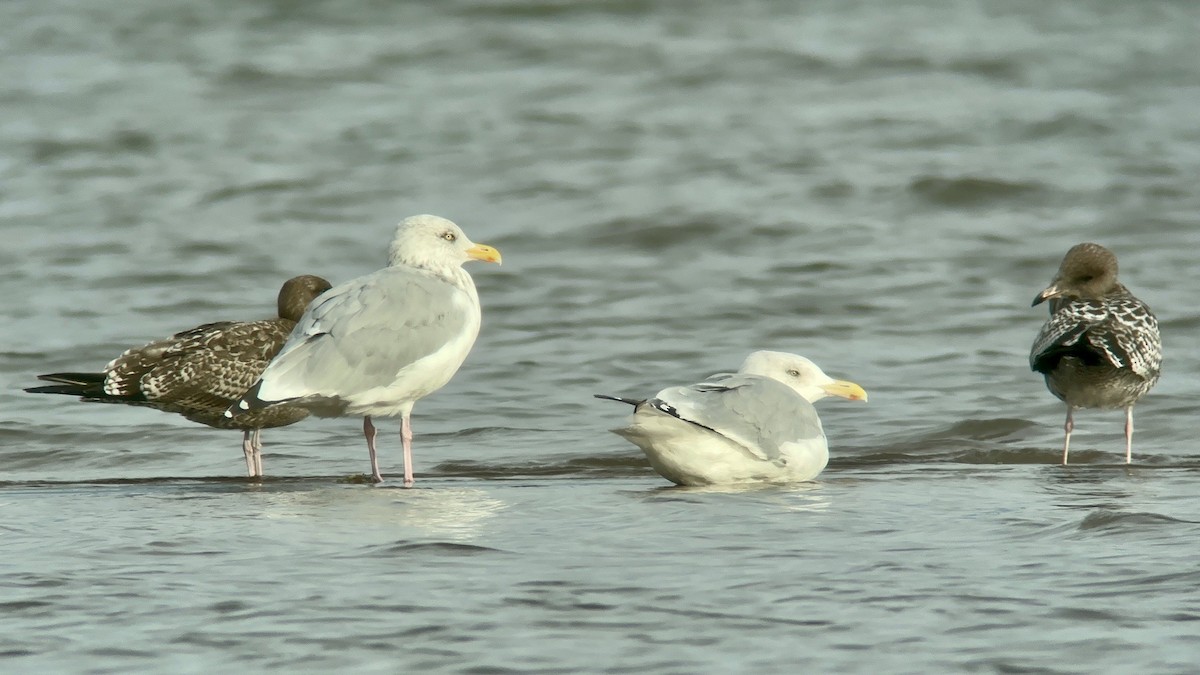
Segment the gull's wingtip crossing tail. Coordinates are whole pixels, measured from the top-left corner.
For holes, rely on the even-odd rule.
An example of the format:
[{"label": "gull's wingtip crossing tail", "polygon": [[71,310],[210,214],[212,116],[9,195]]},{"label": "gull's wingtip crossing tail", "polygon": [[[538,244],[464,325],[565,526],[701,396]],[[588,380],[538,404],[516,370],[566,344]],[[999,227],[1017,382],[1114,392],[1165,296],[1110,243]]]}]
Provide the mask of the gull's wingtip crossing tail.
[{"label": "gull's wingtip crossing tail", "polygon": [[594,397],[600,399],[617,401],[631,405],[636,407],[645,401],[642,400],[626,398],[604,394],[594,394]]},{"label": "gull's wingtip crossing tail", "polygon": [[269,406],[272,402],[263,401],[258,396],[263,381],[259,380],[235,403],[227,408],[223,414],[225,418],[231,419],[242,413],[263,408]]}]

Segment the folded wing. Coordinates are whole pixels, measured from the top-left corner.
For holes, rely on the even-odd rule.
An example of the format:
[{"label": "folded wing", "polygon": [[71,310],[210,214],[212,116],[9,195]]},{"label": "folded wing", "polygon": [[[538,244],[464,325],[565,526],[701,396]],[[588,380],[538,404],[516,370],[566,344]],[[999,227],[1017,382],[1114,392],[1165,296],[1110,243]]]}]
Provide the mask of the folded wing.
[{"label": "folded wing", "polygon": [[811,404],[790,388],[770,378],[748,375],[722,375],[694,385],[666,389],[645,403],[665,413],[710,430],[737,444],[753,455],[766,461],[779,459],[783,444],[824,436],[818,415]]},{"label": "folded wing", "polygon": [[461,334],[470,316],[466,294],[461,290],[419,270],[394,266],[336,287],[326,293],[303,316],[278,355],[263,374],[257,398],[266,403],[334,393],[343,396],[393,384],[404,367],[436,352],[455,336]]}]

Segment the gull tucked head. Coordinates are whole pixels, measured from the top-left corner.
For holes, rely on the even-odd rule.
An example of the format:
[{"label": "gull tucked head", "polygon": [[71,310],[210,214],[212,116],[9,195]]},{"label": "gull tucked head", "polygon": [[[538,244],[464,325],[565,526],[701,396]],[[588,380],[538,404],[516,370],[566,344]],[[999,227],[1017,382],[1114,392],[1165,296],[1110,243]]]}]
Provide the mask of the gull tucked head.
[{"label": "gull tucked head", "polygon": [[817,365],[807,358],[789,353],[770,351],[756,351],[749,355],[739,369],[739,373],[772,378],[790,387],[811,403],[831,395],[853,400],[867,401],[867,394],[861,386],[852,382],[833,379],[824,373]]},{"label": "gull tucked head", "polygon": [[308,305],[317,297],[331,288],[331,284],[323,278],[315,275],[302,275],[292,278],[285,282],[277,297],[278,317],[292,321],[298,322]]},{"label": "gull tucked head", "polygon": [[397,227],[395,236],[389,248],[389,266],[401,264],[430,269],[457,267],[470,260],[501,263],[501,254],[493,247],[472,242],[456,224],[449,220],[433,215],[416,215],[404,219]]},{"label": "gull tucked head", "polygon": [[1117,278],[1118,268],[1116,256],[1105,247],[1092,243],[1081,243],[1068,250],[1049,286],[1039,293],[1032,302],[1032,307],[1054,298],[1079,299],[1099,299],[1104,297],[1118,286]]}]

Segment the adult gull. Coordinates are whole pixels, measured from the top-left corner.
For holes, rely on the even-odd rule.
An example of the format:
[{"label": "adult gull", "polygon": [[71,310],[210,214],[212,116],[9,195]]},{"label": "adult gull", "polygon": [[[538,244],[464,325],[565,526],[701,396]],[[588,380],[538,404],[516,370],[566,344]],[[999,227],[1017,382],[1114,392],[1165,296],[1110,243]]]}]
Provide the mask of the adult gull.
[{"label": "adult gull", "polygon": [[481,322],[480,304],[474,282],[462,265],[470,260],[501,263],[501,256],[494,247],[473,243],[454,222],[436,216],[420,215],[407,218],[399,224],[389,250],[388,267],[336,286],[305,312],[282,348],[251,388],[225,414],[233,418],[281,405],[303,408],[320,417],[362,416],[374,483],[383,481],[376,454],[374,416],[400,416],[405,486],[413,485],[411,412],[416,401],[444,386],[460,367],[475,342]]},{"label": "adult gull", "polygon": [[1049,301],[1050,316],[1032,344],[1030,359],[1032,371],[1043,373],[1048,390],[1067,405],[1062,464],[1067,464],[1075,408],[1125,408],[1126,463],[1132,463],[1133,405],[1154,386],[1160,377],[1162,349],[1158,323],[1150,308],[1119,282],[1117,258],[1111,251],[1095,243],[1081,243],[1069,249],[1050,285],[1033,298],[1033,306]]},{"label": "adult gull", "polygon": [[277,294],[277,317],[255,321],[227,321],[208,323],[138,347],[128,349],[98,372],[73,372],[38,375],[39,379],[57,384],[24,389],[29,393],[61,394],[81,397],[82,401],[127,404],[177,413],[194,422],[221,429],[243,430],[243,447],[248,477],[262,477],[261,429],[286,426],[304,419],[309,413],[304,409],[285,405],[232,420],[222,414],[258,379],[272,357],[278,352],[310,302],[332,286],[319,276],[303,275],[287,280]]},{"label": "adult gull", "polygon": [[652,466],[661,476],[677,484],[690,486],[733,483],[807,481],[817,476],[828,463],[828,443],[813,403],[829,395],[866,402],[868,394],[856,383],[832,379],[808,358],[783,352],[757,351],[748,356],[736,374],[717,374],[697,384],[666,388],[644,401],[597,394],[596,397],[624,402],[634,406],[632,425],[613,431],[643,450]]}]

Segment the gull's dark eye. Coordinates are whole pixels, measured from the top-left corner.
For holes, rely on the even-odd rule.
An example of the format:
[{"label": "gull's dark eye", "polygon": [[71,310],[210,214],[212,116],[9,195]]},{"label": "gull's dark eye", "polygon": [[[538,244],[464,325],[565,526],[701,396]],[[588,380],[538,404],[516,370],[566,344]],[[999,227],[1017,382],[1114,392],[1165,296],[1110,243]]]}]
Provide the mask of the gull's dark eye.
[{"label": "gull's dark eye", "polygon": [[800,372],[796,369],[790,369],[786,372],[791,376],[794,377],[798,377],[800,376]]},{"label": "gull's dark eye", "polygon": [[456,241],[457,237],[453,232],[447,231],[440,236],[447,241],[451,242]]}]

